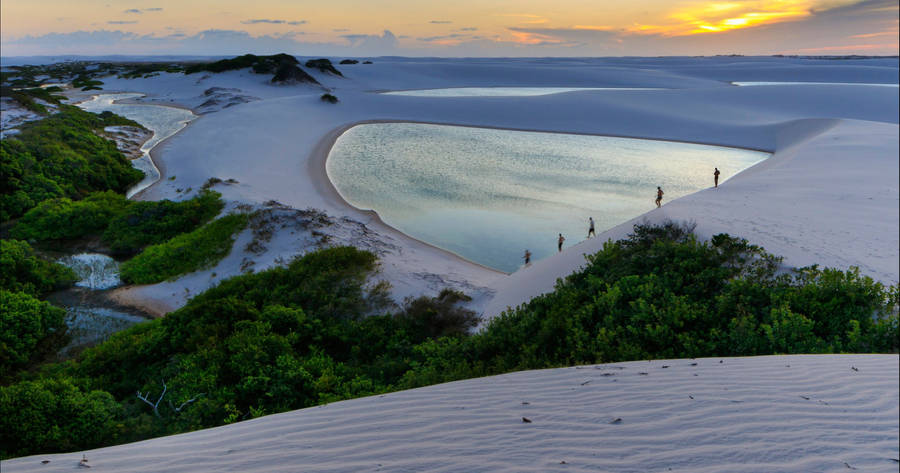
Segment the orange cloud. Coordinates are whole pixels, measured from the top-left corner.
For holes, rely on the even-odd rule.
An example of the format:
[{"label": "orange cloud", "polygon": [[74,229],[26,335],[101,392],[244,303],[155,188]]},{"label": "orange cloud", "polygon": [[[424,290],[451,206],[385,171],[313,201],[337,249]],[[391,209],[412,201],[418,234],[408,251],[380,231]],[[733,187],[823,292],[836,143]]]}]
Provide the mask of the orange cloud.
[{"label": "orange cloud", "polygon": [[643,34],[657,34],[667,36],[676,36],[722,32],[799,19],[811,15],[812,0],[758,0],[756,1],[704,3],[690,5],[669,15],[671,23],[655,25],[636,24],[629,28],[629,32]]}]

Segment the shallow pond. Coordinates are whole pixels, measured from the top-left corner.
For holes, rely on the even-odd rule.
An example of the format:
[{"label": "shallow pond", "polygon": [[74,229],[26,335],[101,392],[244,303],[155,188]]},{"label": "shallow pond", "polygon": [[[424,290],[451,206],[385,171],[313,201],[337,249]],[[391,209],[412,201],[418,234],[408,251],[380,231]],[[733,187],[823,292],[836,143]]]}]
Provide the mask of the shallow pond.
[{"label": "shallow pond", "polygon": [[722,172],[720,182],[768,157],[768,153],[721,147],[661,141],[405,123],[363,124],[349,129],[336,142],[326,162],[327,173],[340,194],[354,207],[376,210],[385,222],[409,235],[486,266],[510,273],[521,266],[525,248],[537,259],[557,251],[557,234],[563,233],[567,247],[587,237],[589,216],[595,219],[597,234],[653,209],[657,185],[665,191],[665,202],[712,186],[714,166]]},{"label": "shallow pond", "polygon": [[97,290],[109,289],[121,285],[122,282],[119,276],[119,264],[112,258],[103,254],[91,253],[82,253],[73,255],[65,256],[56,262],[70,268],[75,272],[79,279],[74,286]]},{"label": "shallow pond", "polygon": [[145,173],[144,179],[126,192],[128,198],[148,187],[158,180],[160,176],[159,171],[150,159],[149,152],[155,145],[178,132],[197,116],[189,110],[166,106],[146,104],[121,103],[114,102],[131,100],[144,96],[138,93],[115,93],[111,94],[100,94],[91,99],[77,105],[87,111],[98,113],[105,111],[109,111],[135,121],[155,133],[141,148],[143,156],[132,161],[134,167],[141,170]]},{"label": "shallow pond", "polygon": [[503,97],[548,95],[567,92],[591,90],[591,91],[604,90],[622,91],[627,90],[660,90],[655,88],[607,88],[585,87],[459,87],[451,88],[408,90],[383,92],[387,95],[397,95],[427,97],[467,97],[484,96]]}]

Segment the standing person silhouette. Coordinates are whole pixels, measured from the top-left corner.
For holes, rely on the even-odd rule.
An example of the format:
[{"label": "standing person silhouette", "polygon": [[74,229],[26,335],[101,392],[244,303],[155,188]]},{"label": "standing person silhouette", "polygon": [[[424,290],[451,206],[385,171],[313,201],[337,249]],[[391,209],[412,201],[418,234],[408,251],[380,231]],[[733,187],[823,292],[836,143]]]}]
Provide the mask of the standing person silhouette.
[{"label": "standing person silhouette", "polygon": [[529,250],[527,249],[526,248],[524,255],[525,264],[527,267],[530,263],[531,254]]},{"label": "standing person silhouette", "polygon": [[595,236],[595,225],[592,217],[589,217],[589,225],[588,238],[592,237],[590,236]]},{"label": "standing person silhouette", "polygon": [[718,187],[718,183],[720,172],[716,166],[714,173],[714,187],[716,188]]},{"label": "standing person silhouette", "polygon": [[661,203],[664,193],[658,185],[657,190],[657,197],[655,201],[656,204],[658,208],[661,206]]},{"label": "standing person silhouette", "polygon": [[564,238],[560,232],[558,239],[558,251],[561,252],[564,241],[565,241],[565,236]]}]

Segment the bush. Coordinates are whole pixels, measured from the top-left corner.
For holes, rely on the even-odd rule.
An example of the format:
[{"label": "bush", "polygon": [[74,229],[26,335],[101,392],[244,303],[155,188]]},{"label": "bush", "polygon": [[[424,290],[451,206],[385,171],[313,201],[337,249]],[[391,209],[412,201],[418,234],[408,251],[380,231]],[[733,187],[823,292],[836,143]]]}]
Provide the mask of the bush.
[{"label": "bush", "polygon": [[330,103],[334,104],[338,102],[339,101],[337,97],[331,94],[327,93],[326,93],[321,96],[321,100]]},{"label": "bush", "polygon": [[339,76],[343,76],[341,72],[334,67],[329,59],[315,59],[307,60],[304,67],[317,69],[321,72],[326,73],[330,73]]},{"label": "bush", "polygon": [[67,198],[48,199],[40,203],[25,214],[11,231],[11,235],[16,238],[37,241],[73,239],[102,233],[114,218],[123,214],[130,203],[124,196],[111,191],[90,194],[81,201],[73,201]]},{"label": "bush", "polygon": [[205,190],[195,198],[178,202],[168,201],[129,201],[123,195],[110,191],[91,194],[79,202],[64,198],[46,200],[25,214],[10,232],[16,238],[38,241],[75,239],[87,236],[101,235],[114,254],[130,256],[150,244],[161,243],[181,233],[192,231],[215,217],[225,207],[218,193]]},{"label": "bush", "polygon": [[0,170],[5,184],[0,194],[0,222],[21,216],[46,199],[63,197],[78,201],[93,192],[111,190],[122,193],[142,178],[144,173],[132,167],[130,162],[116,147],[115,143],[99,136],[95,133],[107,126],[127,123],[137,125],[133,122],[111,114],[96,115],[68,105],[59,105],[59,112],[41,120],[22,124],[20,133],[0,141]]},{"label": "bush", "polygon": [[406,329],[414,340],[423,340],[448,336],[456,337],[468,335],[470,330],[477,326],[480,320],[474,311],[460,307],[458,303],[471,301],[470,297],[460,292],[448,289],[444,289],[436,298],[422,297],[407,300],[402,311],[395,316],[402,327]]},{"label": "bush", "polygon": [[103,241],[109,245],[114,254],[127,255],[134,254],[147,245],[162,243],[180,234],[194,230],[218,215],[224,207],[220,193],[203,189],[194,199],[177,202],[167,200],[131,202],[124,212],[112,219],[103,233]]},{"label": "bush", "polygon": [[16,292],[23,292],[35,297],[40,297],[52,291],[70,286],[78,279],[71,269],[56,263],[44,260],[34,255],[32,248],[27,242],[16,240],[0,240],[0,289]]},{"label": "bush", "polygon": [[605,244],[603,250],[587,257],[587,267],[558,282],[554,291],[491,320],[484,331],[455,344],[437,344],[424,354],[429,359],[405,377],[405,386],[515,370],[644,359],[758,355],[782,353],[896,352],[898,348],[898,288],[887,288],[859,274],[856,268],[846,272],[805,268],[792,275],[778,275],[779,259],[741,239],[718,234],[709,242],[698,241],[689,227],[669,223],[659,226],[639,225],[628,239]]},{"label": "bush", "polygon": [[340,65],[349,65],[358,64],[359,62],[358,60],[350,59],[344,59],[339,62]]},{"label": "bush", "polygon": [[0,288],[0,339],[0,379],[9,378],[17,371],[36,361],[43,356],[64,345],[65,339],[65,311],[22,292],[11,292]]},{"label": "bush", "polygon": [[247,226],[248,218],[247,214],[234,214],[223,217],[189,233],[179,235],[164,243],[147,247],[142,253],[121,265],[121,277],[123,281],[139,284],[151,284],[213,265],[226,256],[231,250],[234,234]]},{"label": "bush", "polygon": [[23,381],[9,386],[0,386],[0,457],[5,458],[39,452],[44,453],[63,452],[86,448],[111,442],[116,438],[117,418],[121,417],[122,409],[107,392],[80,389],[70,378]]}]

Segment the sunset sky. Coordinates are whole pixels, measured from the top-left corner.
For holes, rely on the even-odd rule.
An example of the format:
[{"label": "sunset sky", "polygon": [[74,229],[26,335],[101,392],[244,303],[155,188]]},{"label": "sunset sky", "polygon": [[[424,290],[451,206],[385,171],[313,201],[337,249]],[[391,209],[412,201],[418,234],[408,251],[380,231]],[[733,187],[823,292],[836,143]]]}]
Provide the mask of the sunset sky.
[{"label": "sunset sky", "polygon": [[898,0],[727,0],[717,1],[665,0],[464,0],[443,1],[403,0],[76,0],[3,0],[0,4],[0,44],[3,56],[78,54],[85,55],[127,54],[146,55],[215,55],[286,52],[299,55],[402,56],[616,56],[744,54],[837,54],[898,55]]}]

